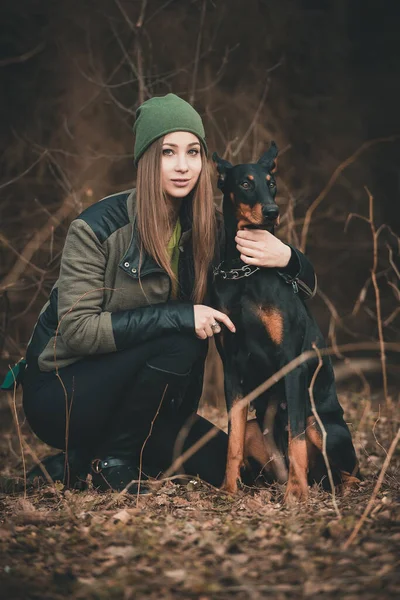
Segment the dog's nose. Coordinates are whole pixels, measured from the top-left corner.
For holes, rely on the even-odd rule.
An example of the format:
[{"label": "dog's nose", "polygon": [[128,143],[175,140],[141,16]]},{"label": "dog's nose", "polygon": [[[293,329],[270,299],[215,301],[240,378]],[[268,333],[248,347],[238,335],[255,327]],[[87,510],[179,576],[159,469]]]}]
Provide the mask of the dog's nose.
[{"label": "dog's nose", "polygon": [[278,206],[264,206],[262,209],[263,217],[270,220],[275,220],[278,218],[279,214],[279,210]]}]

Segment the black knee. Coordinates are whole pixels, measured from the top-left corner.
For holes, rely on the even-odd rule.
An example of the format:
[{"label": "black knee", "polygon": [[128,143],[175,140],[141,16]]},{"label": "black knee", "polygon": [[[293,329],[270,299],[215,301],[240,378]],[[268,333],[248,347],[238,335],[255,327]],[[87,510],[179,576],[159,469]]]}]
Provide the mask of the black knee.
[{"label": "black knee", "polygon": [[147,361],[148,365],[156,369],[179,375],[185,375],[190,373],[194,364],[201,360],[205,360],[207,353],[208,345],[207,340],[201,340],[195,336],[191,336],[183,334],[174,334],[165,339],[160,347],[160,353]]}]

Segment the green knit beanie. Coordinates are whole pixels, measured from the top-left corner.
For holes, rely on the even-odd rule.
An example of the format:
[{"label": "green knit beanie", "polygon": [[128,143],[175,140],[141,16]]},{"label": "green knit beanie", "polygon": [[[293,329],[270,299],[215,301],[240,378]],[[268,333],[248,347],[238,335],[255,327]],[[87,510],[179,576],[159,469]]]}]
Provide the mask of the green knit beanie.
[{"label": "green knit beanie", "polygon": [[191,105],[174,94],[170,93],[161,97],[154,97],[144,102],[136,111],[136,121],[133,129],[135,134],[134,161],[136,165],[143,154],[152,143],[159,138],[169,133],[179,131],[186,131],[192,133],[198,137],[204,149],[207,157],[208,151],[205,139],[205,133],[201,117]]}]

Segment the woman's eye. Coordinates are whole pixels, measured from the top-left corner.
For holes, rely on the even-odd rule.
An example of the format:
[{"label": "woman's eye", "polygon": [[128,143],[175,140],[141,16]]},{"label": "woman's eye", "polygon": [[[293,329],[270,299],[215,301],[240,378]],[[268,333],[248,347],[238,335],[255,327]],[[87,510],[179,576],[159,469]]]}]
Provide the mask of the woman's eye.
[{"label": "woman's eye", "polygon": [[173,153],[172,149],[168,148],[164,148],[162,152],[163,154],[163,156],[171,156]]},{"label": "woman's eye", "polygon": [[194,149],[189,150],[189,154],[193,156],[197,156],[199,154],[199,150],[194,148]]},{"label": "woman's eye", "polygon": [[250,184],[246,181],[245,181],[241,183],[241,187],[244,189],[250,189]]}]

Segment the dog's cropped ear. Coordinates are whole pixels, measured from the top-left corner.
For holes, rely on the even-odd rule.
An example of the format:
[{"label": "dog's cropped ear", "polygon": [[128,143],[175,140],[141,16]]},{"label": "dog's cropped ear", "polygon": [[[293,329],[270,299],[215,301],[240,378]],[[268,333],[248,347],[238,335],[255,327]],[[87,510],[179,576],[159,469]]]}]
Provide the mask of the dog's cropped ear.
[{"label": "dog's cropped ear", "polygon": [[216,165],[219,176],[218,175],[218,180],[217,187],[223,191],[224,187],[224,183],[226,176],[227,171],[232,168],[233,165],[229,162],[219,157],[215,151],[212,155],[212,159]]},{"label": "dog's cropped ear", "polygon": [[276,168],[276,163],[275,159],[277,158],[278,154],[278,149],[276,143],[272,140],[269,150],[263,154],[258,161],[258,164],[265,168],[270,172],[273,172]]}]

